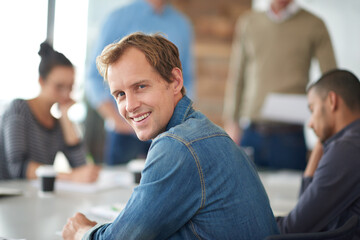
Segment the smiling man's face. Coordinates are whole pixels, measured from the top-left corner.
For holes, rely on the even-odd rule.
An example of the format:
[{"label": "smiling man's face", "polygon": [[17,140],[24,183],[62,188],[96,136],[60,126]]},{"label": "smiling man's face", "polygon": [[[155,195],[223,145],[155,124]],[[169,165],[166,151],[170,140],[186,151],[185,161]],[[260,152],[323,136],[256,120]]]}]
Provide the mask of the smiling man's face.
[{"label": "smiling man's face", "polygon": [[177,82],[167,83],[156,70],[151,66],[142,52],[136,48],[130,46],[123,54],[117,62],[109,66],[108,71],[108,81],[112,95],[115,97],[119,111],[123,118],[132,126],[140,140],[144,141],[152,139],[164,131],[173,114],[174,109],[177,103],[176,96],[178,92],[173,85]]}]

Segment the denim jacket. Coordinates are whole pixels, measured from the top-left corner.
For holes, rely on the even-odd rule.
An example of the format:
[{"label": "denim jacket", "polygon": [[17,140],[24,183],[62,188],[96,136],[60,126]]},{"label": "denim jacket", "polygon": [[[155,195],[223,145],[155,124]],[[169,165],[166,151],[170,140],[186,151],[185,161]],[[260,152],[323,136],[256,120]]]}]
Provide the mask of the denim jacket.
[{"label": "denim jacket", "polygon": [[193,110],[191,100],[185,96],[179,101],[169,122],[166,131],[157,136],[152,143],[147,157],[140,184],[135,189],[126,206],[113,223],[102,225],[97,225],[88,232],[84,239],[147,239],[246,239],[251,240],[262,239],[266,236],[278,233],[276,223],[267,196],[256,171],[252,164],[240,149],[222,129],[211,122],[202,113]]}]

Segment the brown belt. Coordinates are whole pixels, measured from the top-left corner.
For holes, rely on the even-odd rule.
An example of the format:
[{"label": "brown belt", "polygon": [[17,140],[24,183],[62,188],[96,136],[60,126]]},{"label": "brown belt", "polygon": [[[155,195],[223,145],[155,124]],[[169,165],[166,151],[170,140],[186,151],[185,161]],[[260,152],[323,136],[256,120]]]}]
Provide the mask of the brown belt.
[{"label": "brown belt", "polygon": [[263,122],[259,123],[253,122],[250,124],[250,128],[260,133],[261,134],[283,133],[287,133],[302,132],[303,130],[303,126],[301,125],[296,124],[292,124],[273,122]]}]

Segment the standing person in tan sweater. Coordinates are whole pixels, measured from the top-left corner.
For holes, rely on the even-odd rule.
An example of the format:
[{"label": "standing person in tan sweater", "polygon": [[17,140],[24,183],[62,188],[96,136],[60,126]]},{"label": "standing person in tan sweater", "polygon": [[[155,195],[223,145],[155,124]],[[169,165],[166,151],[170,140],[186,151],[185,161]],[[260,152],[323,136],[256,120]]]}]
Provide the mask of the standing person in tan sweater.
[{"label": "standing person in tan sweater", "polygon": [[[322,20],[298,6],[294,0],[272,0],[269,9],[264,12],[251,12],[239,18],[234,39],[227,86],[225,97],[224,113],[225,129],[234,140],[242,146],[252,147],[254,151],[254,161],[260,167],[280,169],[280,168],[299,169],[304,169],[306,165],[306,148],[302,125],[296,125],[266,120],[261,115],[260,111],[266,97],[269,93],[300,94],[305,94],[306,86],[309,80],[309,72],[311,61],[314,57],[318,60],[322,73],[336,67],[336,62],[330,38],[326,26]],[[245,122],[244,126],[240,126],[239,122]]]}]

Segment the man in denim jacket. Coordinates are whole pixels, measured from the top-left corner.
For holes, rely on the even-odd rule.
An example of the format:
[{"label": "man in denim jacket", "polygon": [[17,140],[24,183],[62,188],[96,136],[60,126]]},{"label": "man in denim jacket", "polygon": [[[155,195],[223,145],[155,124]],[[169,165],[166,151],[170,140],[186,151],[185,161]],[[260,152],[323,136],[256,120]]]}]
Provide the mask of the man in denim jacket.
[{"label": "man in denim jacket", "polygon": [[278,233],[276,223],[266,194],[254,167],[245,155],[222,129],[212,123],[202,114],[193,110],[191,100],[185,96],[181,66],[177,47],[172,43],[160,35],[146,35],[139,32],[126,37],[119,42],[107,46],[97,60],[99,70],[108,82],[112,94],[116,100],[120,114],[134,129],[139,139],[143,141],[153,139],[146,161],[140,184],[134,191],[126,206],[113,223],[101,225],[91,221],[79,213],[69,219],[63,230],[63,239],[227,239],[262,239],[268,235]]}]

